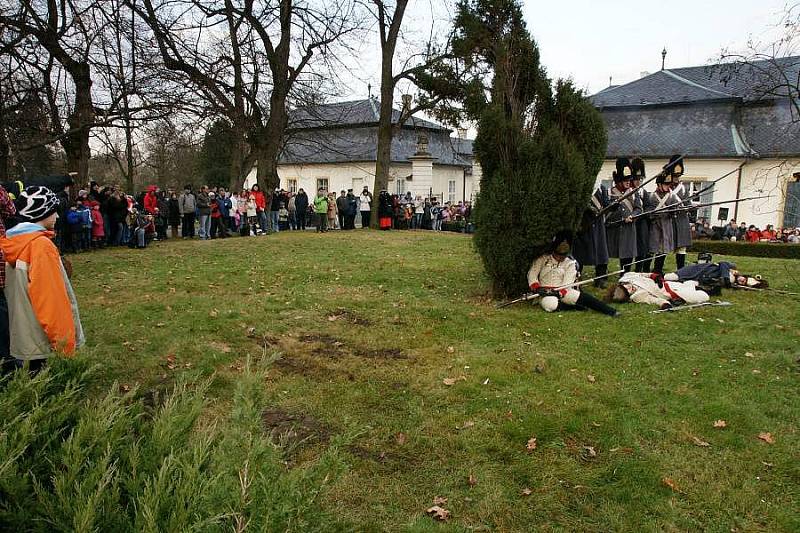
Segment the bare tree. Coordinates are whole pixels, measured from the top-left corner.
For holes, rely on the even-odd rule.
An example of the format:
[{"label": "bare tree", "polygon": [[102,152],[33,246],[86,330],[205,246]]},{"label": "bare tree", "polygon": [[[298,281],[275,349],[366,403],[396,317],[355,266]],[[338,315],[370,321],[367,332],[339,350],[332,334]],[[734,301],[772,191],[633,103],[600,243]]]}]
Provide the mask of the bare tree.
[{"label": "bare tree", "polygon": [[292,96],[306,84],[311,84],[333,65],[345,37],[360,28],[357,5],[349,0],[322,1],[274,0],[176,0],[144,0],[136,4],[126,0],[149,28],[166,68],[183,76],[207,103],[210,113],[228,118],[233,126],[238,155],[231,166],[236,179],[232,186],[239,187],[252,162],[257,161],[257,180],[262,189],[271,192],[279,183],[277,167],[289,119],[288,112]]},{"label": "bare tree", "polygon": [[[376,20],[381,53],[380,82],[380,101],[375,177],[373,185],[373,193],[388,188],[391,163],[391,146],[394,135],[412,115],[418,112],[434,108],[438,99],[423,98],[414,106],[409,99],[405,97],[398,120],[394,123],[394,94],[398,83],[405,79],[416,85],[420,76],[447,59],[446,46],[438,46],[432,37],[424,46],[424,50],[408,55],[399,70],[395,72],[396,53],[407,6],[409,0],[396,0],[393,7],[388,0],[370,0],[374,6],[373,14]],[[371,226],[376,229],[379,224],[378,215],[378,202],[372,202]]]}]

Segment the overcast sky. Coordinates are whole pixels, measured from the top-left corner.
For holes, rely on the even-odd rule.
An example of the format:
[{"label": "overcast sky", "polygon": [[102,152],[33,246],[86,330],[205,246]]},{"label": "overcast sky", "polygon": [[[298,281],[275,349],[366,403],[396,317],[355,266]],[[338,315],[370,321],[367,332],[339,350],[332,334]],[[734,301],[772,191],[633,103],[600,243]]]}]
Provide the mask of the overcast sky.
[{"label": "overcast sky", "polygon": [[643,71],[652,72],[661,68],[661,50],[667,49],[666,66],[674,68],[707,64],[717,58],[723,48],[744,50],[749,39],[770,39],[770,30],[779,20],[787,0],[674,0],[668,1],[640,0],[612,0],[604,1],[582,0],[524,0],[524,13],[529,29],[537,40],[543,62],[552,77],[572,77],[577,85],[594,93],[607,86],[612,75],[614,84],[626,83],[638,78]]},{"label": "overcast sky", "polygon": [[[615,85],[638,79],[642,72],[652,72],[661,68],[661,50],[667,48],[666,66],[674,68],[707,64],[718,58],[723,48],[744,51],[750,38],[769,43],[787,0],[604,0],[523,0],[525,19],[538,44],[543,62],[552,78],[571,77],[577,85],[592,94],[608,86],[610,75]],[[430,29],[432,7],[437,11],[441,29],[450,25],[443,22],[454,4],[454,0],[410,0],[404,26],[407,33],[423,41]],[[349,98],[364,98],[367,93],[367,83],[371,83],[373,96],[377,91],[379,66],[376,43],[363,42],[359,62],[361,75],[351,84]]]}]

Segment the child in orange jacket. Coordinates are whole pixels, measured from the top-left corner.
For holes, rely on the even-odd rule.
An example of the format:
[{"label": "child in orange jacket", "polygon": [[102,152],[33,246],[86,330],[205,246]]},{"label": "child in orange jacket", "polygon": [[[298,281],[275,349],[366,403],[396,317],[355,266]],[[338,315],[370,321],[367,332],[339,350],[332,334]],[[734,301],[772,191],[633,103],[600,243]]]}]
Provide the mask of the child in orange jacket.
[{"label": "child in orange jacket", "polygon": [[71,357],[77,348],[85,342],[75,297],[57,247],[52,243],[53,231],[57,217],[58,197],[46,187],[27,187],[16,201],[17,216],[23,221],[7,231],[6,238],[0,238],[0,247],[5,255],[6,283],[5,293],[9,308],[9,317],[11,337],[10,348],[11,355],[18,360],[18,364],[29,360],[32,368],[40,367],[43,362],[57,351]]}]

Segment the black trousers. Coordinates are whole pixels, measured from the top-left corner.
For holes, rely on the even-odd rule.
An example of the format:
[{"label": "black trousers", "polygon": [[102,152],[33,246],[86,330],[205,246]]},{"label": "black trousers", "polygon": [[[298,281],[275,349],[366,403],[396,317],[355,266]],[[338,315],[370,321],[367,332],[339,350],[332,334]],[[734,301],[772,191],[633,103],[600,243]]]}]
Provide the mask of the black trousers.
[{"label": "black trousers", "polygon": [[370,211],[361,211],[361,224],[363,228],[370,227],[371,213]]},{"label": "black trousers", "polygon": [[182,224],[182,237],[195,237],[195,213],[187,213],[183,215]]},{"label": "black trousers", "polygon": [[306,218],[307,220],[306,213],[302,210],[298,209],[296,212],[296,222],[299,229],[304,230],[306,229]]},{"label": "black trousers", "polygon": [[625,272],[630,272],[631,268],[631,264],[634,260],[631,258],[621,258],[619,259],[620,263],[620,268],[625,270]]},{"label": "black trousers", "polygon": [[339,229],[344,230],[342,229],[347,229],[346,226],[346,217],[343,213],[338,213],[338,217]]},{"label": "black trousers", "polygon": [[651,261],[649,260],[649,256],[638,256],[635,258],[637,263],[635,266],[635,272],[643,273],[647,273],[651,272],[650,267],[651,269]]},{"label": "black trousers", "polygon": [[350,230],[355,229],[355,214],[348,214],[344,216],[345,220],[345,228],[343,229],[348,229]]}]

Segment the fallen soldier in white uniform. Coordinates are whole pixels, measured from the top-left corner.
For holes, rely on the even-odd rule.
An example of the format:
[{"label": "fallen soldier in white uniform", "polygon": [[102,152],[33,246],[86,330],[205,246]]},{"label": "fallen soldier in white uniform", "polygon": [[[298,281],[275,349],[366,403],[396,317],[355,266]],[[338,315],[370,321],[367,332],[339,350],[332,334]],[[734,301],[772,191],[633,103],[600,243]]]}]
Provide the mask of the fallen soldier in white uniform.
[{"label": "fallen soldier in white uniform", "polygon": [[697,288],[698,282],[693,280],[681,282],[677,281],[666,281],[657,273],[644,273],[628,272],[621,277],[618,282],[609,289],[608,296],[609,301],[622,303],[630,301],[636,303],[655,305],[661,309],[665,309],[684,304],[697,304],[709,301],[709,294]]}]

